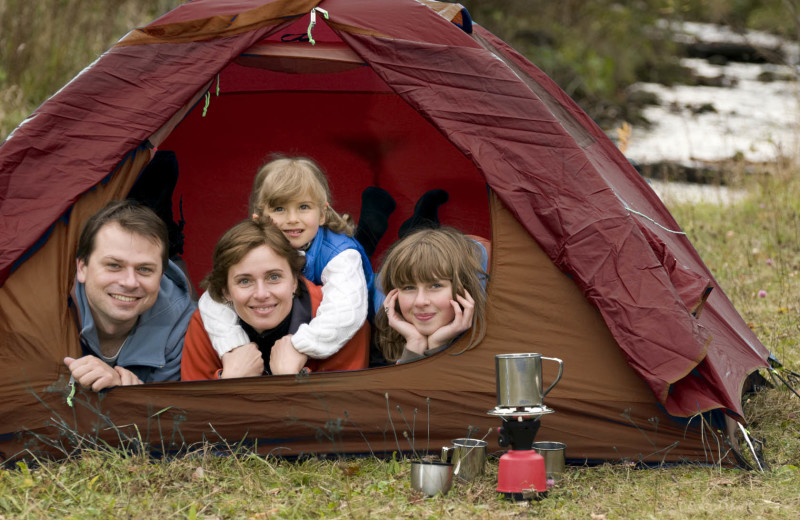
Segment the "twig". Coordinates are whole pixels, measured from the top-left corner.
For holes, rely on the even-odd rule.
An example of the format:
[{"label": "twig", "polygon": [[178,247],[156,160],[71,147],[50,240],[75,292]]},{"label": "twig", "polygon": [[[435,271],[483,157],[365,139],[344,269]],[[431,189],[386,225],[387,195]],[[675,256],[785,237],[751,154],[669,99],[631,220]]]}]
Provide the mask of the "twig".
[{"label": "twig", "polygon": [[420,462],[422,462],[422,460],[417,453],[414,447],[414,444],[410,439],[407,431],[404,431],[403,434],[404,438],[408,441],[411,447],[413,453],[416,459]]},{"label": "twig", "polygon": [[655,449],[657,447],[655,443],[647,436],[646,432],[639,427],[633,420],[630,414],[631,410],[630,408],[624,410],[620,415],[628,420],[645,438]]},{"label": "twig", "polygon": [[214,427],[212,423],[209,422],[208,424],[211,429],[221,440],[233,457],[234,462],[235,461],[238,468],[242,476],[245,476],[244,468],[240,461],[235,452],[231,447],[226,438],[221,435]]},{"label": "twig", "polygon": [[468,430],[466,438],[466,440],[469,440],[474,429],[477,429],[477,427],[473,427],[472,425],[468,425]]},{"label": "twig", "polygon": [[394,424],[392,419],[389,402],[389,395],[386,391],[385,396],[386,404],[388,417],[394,436],[396,443],[398,454],[402,453],[399,443],[399,441]]},{"label": "twig", "polygon": [[412,436],[410,441],[406,430],[404,433],[404,437],[409,441],[412,450],[416,456],[416,452],[413,440],[413,430],[404,415],[402,408],[398,405],[396,405],[396,408],[400,413],[407,428],[412,431]]},{"label": "twig", "polygon": [[346,410],[343,412],[347,421],[351,423],[356,429],[359,433],[367,445],[371,455],[375,458],[375,455],[368,440],[360,428],[355,422],[351,420],[347,411]]},{"label": "twig", "polygon": [[426,396],[427,416],[427,437],[425,455],[427,458],[429,450],[430,432],[430,406],[431,398]]},{"label": "twig", "polygon": [[414,408],[414,411],[412,421],[412,429],[411,433],[412,437],[412,443],[415,443],[415,433],[416,417],[418,412],[418,408]]}]

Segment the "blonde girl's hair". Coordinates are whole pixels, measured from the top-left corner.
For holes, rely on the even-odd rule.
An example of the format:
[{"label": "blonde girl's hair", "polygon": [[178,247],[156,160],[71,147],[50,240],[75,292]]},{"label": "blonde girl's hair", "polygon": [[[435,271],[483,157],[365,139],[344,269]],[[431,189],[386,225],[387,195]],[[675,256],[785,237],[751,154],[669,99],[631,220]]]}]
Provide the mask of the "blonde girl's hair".
[{"label": "blonde girl's hair", "polygon": [[[266,246],[288,262],[291,274],[294,280],[300,280],[305,260],[291,244],[281,230],[273,224],[269,217],[260,217],[256,219],[247,219],[240,222],[224,233],[215,246],[213,253],[213,260],[212,269],[200,283],[201,288],[206,289],[213,300],[221,303],[225,302],[224,292],[227,287],[228,273],[231,267],[237,264],[251,251],[262,245]],[[298,290],[301,290],[302,283],[298,283]]]},{"label": "blonde girl's hair", "polygon": [[337,233],[342,233],[352,237],[356,229],[352,217],[347,214],[340,215],[331,206],[331,193],[326,175],[319,166],[310,158],[301,156],[291,157],[275,154],[272,159],[260,168],[255,177],[250,202],[250,214],[255,215],[265,215],[268,208],[283,205],[291,200],[309,195],[319,203],[324,215],[324,226]]},{"label": "blonde girl's hair", "polygon": [[[481,341],[485,334],[485,311],[486,295],[482,282],[488,277],[482,266],[482,253],[478,244],[455,229],[443,227],[436,229],[424,229],[411,233],[393,245],[388,252],[380,271],[380,279],[383,292],[387,294],[393,289],[416,283],[431,283],[440,280],[450,280],[453,290],[453,300],[456,294],[463,295],[465,290],[469,292],[475,302],[473,324],[470,330],[470,340],[464,351],[471,349]],[[389,325],[385,311],[381,307],[375,317],[376,341],[385,358],[390,361],[395,361],[401,357],[405,344],[405,339]],[[399,306],[394,312],[400,313]]]}]

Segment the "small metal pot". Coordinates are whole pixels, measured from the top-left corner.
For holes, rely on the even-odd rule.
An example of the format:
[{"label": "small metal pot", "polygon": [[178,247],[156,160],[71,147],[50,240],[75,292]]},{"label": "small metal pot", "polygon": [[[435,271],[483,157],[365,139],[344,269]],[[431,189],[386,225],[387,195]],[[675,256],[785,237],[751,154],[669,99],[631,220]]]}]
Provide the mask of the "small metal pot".
[{"label": "small metal pot", "polygon": [[452,486],[453,472],[453,464],[441,462],[413,461],[411,464],[411,487],[429,496],[433,496],[439,493],[445,496]]},{"label": "small metal pot", "polygon": [[565,456],[566,444],[560,442],[541,441],[533,443],[532,448],[544,458],[546,474],[547,480],[553,480],[555,484],[561,479],[565,468]]}]

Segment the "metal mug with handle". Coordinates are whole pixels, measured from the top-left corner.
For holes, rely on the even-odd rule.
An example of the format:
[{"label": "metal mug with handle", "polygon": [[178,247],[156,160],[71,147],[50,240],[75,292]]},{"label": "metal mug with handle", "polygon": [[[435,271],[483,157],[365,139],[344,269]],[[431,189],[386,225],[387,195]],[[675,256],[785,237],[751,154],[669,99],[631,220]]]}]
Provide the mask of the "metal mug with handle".
[{"label": "metal mug with handle", "polygon": [[[497,394],[497,406],[502,407],[526,407],[541,406],[543,399],[561,379],[563,371],[563,360],[556,358],[546,357],[536,353],[517,353],[495,355]],[[554,381],[543,392],[542,373],[542,359],[557,362],[559,366],[557,375]]]},{"label": "metal mug with handle", "polygon": [[468,481],[483,473],[486,456],[487,442],[479,439],[460,438],[452,440],[452,445],[442,447],[441,454],[441,460],[444,462],[451,462],[454,466],[453,475],[463,481]]}]

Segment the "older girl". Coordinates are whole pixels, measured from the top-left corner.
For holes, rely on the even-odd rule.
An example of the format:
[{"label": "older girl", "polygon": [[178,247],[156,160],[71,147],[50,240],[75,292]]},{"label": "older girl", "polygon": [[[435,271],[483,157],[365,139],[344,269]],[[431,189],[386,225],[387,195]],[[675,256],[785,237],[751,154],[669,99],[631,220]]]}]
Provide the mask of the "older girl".
[{"label": "older girl", "polygon": [[473,348],[483,337],[485,332],[485,296],[484,285],[486,274],[482,266],[483,255],[479,244],[456,230],[448,228],[418,230],[400,240],[389,250],[379,275],[381,286],[386,296],[383,307],[376,316],[377,342],[387,360],[403,363],[431,355],[442,350],[463,334],[470,330],[470,340],[465,349]]}]

